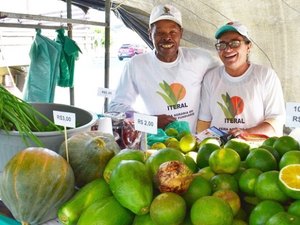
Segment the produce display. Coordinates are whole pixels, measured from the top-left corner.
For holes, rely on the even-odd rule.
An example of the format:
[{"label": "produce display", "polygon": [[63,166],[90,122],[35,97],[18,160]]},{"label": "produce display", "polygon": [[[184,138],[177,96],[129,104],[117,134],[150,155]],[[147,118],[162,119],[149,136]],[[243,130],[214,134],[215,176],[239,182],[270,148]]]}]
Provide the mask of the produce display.
[{"label": "produce display", "polygon": [[[48,207],[54,209],[61,224],[66,225],[220,225],[300,225],[300,147],[298,142],[290,136],[272,137],[256,143],[250,142],[237,138],[230,139],[224,144],[213,138],[207,138],[201,141],[189,133],[182,133],[168,130],[169,137],[160,142],[153,143],[148,150],[130,149],[121,149],[115,146],[116,142],[110,136],[97,131],[85,132],[76,137],[69,138],[67,143],[62,143],[60,155],[64,162],[69,162],[70,167],[74,173],[74,183],[69,184],[72,190],[78,188],[76,192],[67,191],[65,187],[67,197],[58,204],[47,201],[41,201],[28,204],[29,199],[25,199],[16,204],[14,200],[16,195],[13,182],[4,187],[2,180],[9,178],[13,180],[22,175],[21,168],[26,170],[27,166],[19,166],[21,169],[12,168],[9,177],[7,172],[3,173],[1,183],[1,196],[14,194],[4,202],[12,212],[16,219],[25,222],[23,218],[14,213],[20,204],[29,209]],[[50,191],[45,186],[43,192],[38,192],[27,189],[26,194],[36,195],[40,197]],[[22,224],[42,224],[36,221],[27,221]],[[39,174],[39,180],[43,181],[48,178]],[[28,185],[24,179],[17,184]],[[39,188],[44,182],[34,183]],[[38,167],[34,172],[38,174]]]}]

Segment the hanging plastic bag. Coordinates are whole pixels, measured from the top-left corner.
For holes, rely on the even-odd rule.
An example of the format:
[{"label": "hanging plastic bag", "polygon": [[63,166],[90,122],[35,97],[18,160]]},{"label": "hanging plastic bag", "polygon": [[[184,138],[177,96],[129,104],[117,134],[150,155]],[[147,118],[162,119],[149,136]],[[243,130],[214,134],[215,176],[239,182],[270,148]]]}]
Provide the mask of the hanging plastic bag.
[{"label": "hanging plastic bag", "polygon": [[28,75],[24,87],[24,93],[23,100],[30,102],[47,102],[52,103],[54,100],[55,89],[59,75],[59,65],[62,46],[54,41],[42,35],[41,34],[41,29],[36,29],[36,36],[34,41],[31,47],[29,54],[31,60]]},{"label": "hanging plastic bag", "polygon": [[58,81],[58,86],[65,87],[73,87],[74,83],[74,76],[75,62],[78,58],[79,52],[81,52],[82,53],[80,49],[76,43],[71,39],[67,36],[64,35],[65,30],[64,29],[60,29],[55,31],[58,33],[56,40],[56,42],[61,44],[62,46],[62,50],[60,64],[60,75]]}]

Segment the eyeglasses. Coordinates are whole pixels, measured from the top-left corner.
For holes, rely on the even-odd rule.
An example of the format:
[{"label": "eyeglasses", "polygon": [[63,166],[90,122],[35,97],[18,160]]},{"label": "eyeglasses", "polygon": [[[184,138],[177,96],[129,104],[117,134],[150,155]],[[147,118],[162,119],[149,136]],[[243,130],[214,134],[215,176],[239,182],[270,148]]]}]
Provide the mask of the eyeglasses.
[{"label": "eyeglasses", "polygon": [[216,50],[219,51],[225,50],[228,46],[231,48],[236,48],[240,47],[241,43],[244,40],[240,41],[242,40],[233,40],[229,42],[220,42],[215,44]]}]

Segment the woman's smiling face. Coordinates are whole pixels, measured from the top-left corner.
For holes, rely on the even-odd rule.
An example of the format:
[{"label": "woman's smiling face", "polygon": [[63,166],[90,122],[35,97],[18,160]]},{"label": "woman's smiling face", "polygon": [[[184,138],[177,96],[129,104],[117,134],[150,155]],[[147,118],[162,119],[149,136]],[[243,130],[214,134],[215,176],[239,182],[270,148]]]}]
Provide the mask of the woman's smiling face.
[{"label": "woman's smiling face", "polygon": [[228,43],[234,40],[236,40],[240,41],[240,45],[239,47],[231,48],[231,47],[227,45],[227,47],[223,50],[218,51],[219,56],[224,65],[227,72],[228,73],[233,76],[239,76],[243,74],[247,69],[249,67],[248,60],[248,54],[250,51],[251,45],[252,44],[245,41],[243,36],[236,32],[231,31],[223,34],[218,41],[218,43]]}]

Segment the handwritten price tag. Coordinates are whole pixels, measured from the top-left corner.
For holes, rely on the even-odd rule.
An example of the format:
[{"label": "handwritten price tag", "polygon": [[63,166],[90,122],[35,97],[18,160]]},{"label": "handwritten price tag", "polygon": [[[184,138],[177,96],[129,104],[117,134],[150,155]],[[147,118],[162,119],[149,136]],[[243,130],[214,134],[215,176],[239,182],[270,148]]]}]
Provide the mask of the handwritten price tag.
[{"label": "handwritten price tag", "polygon": [[104,97],[111,98],[114,96],[115,92],[116,91],[106,88],[98,88],[98,92],[97,95],[100,96]]},{"label": "handwritten price tag", "polygon": [[287,103],[286,104],[286,124],[284,124],[288,127],[300,127],[300,103],[289,102]]},{"label": "handwritten price tag", "polygon": [[54,109],[53,114],[54,122],[57,126],[58,125],[66,127],[75,128],[76,126],[76,117],[75,113],[65,112],[59,111],[55,111]]},{"label": "handwritten price tag", "polygon": [[143,132],[154,134],[157,134],[157,118],[156,116],[152,116],[140,114],[138,113],[134,113],[134,122],[135,130],[137,130]]}]

